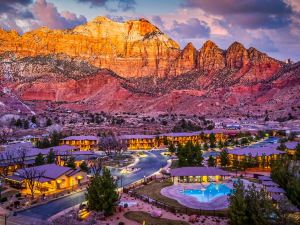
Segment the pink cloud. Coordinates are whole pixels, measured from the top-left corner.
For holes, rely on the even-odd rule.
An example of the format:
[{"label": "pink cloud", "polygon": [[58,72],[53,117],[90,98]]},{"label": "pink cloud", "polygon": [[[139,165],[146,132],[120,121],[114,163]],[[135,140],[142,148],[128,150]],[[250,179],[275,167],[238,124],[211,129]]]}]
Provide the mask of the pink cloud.
[{"label": "pink cloud", "polygon": [[61,12],[63,13],[58,12],[57,8],[53,3],[49,3],[45,0],[38,0],[33,4],[32,9],[33,14],[37,20],[39,20],[41,25],[46,26],[52,29],[62,29],[71,28],[77,25],[83,24],[87,21],[85,17],[81,15],[77,17],[77,15],[68,11]]}]

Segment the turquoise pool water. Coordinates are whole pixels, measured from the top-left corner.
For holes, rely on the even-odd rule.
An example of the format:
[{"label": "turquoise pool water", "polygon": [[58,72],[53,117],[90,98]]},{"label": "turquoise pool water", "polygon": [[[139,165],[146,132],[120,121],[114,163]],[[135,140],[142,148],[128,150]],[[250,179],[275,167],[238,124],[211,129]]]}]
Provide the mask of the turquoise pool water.
[{"label": "turquoise pool water", "polygon": [[199,189],[189,189],[183,190],[183,194],[197,198],[198,201],[201,202],[209,202],[218,197],[225,196],[231,193],[231,189],[225,185],[223,184],[216,184],[210,183],[206,188],[201,190]]}]

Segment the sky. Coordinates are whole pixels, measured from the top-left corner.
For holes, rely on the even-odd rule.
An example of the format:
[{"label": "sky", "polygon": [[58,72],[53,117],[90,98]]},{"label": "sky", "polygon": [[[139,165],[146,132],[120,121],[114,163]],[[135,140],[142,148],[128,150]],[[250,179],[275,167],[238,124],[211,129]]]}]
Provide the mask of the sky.
[{"label": "sky", "polygon": [[182,48],[189,42],[193,43],[196,48],[200,48],[207,39],[214,41],[221,49],[226,49],[235,41],[241,42],[246,48],[253,47],[277,59],[284,60],[290,58],[294,61],[300,61],[300,0],[0,0],[0,27],[6,30],[15,29],[21,34],[45,25],[52,29],[68,29],[87,22],[98,16],[105,16],[120,22],[133,19],[145,18],[154,24],[162,31],[179,43]]}]

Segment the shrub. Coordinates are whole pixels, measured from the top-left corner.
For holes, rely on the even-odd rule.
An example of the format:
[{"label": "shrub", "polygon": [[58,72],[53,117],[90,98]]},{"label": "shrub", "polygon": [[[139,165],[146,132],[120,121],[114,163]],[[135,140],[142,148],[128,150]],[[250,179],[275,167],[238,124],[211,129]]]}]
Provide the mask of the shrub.
[{"label": "shrub", "polygon": [[18,198],[21,197],[21,193],[18,193],[14,196]]},{"label": "shrub", "polygon": [[7,201],[7,197],[2,197],[0,200],[1,204],[2,203]]},{"label": "shrub", "polygon": [[125,225],[125,223],[123,222],[119,222],[119,225]]},{"label": "shrub", "polygon": [[124,208],[128,208],[128,204],[126,202],[124,205]]}]

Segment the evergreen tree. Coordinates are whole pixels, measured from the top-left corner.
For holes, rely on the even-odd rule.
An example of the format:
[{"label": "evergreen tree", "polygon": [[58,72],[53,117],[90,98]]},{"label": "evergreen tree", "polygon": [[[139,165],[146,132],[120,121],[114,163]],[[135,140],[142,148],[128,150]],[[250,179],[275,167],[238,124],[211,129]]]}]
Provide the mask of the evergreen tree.
[{"label": "evergreen tree", "polygon": [[81,166],[79,166],[81,170],[88,173],[90,170],[86,162],[84,161],[79,165]]},{"label": "evergreen tree", "polygon": [[168,148],[168,149],[171,153],[175,153],[176,149],[173,143],[171,143]]},{"label": "evergreen tree", "polygon": [[300,143],[298,143],[296,149],[295,154],[295,158],[296,160],[300,160]]},{"label": "evergreen tree", "polygon": [[229,207],[229,224],[232,225],[246,225],[248,220],[247,213],[247,204],[245,198],[245,189],[243,184],[241,180],[238,180],[234,185],[234,190],[230,196],[229,199],[230,204]]},{"label": "evergreen tree", "polygon": [[51,146],[58,146],[61,138],[62,138],[62,137],[61,133],[59,133],[56,131],[54,131],[51,135],[50,140],[51,138],[51,143],[50,141]]},{"label": "evergreen tree", "polygon": [[258,191],[254,184],[246,189],[243,184],[239,179],[238,182],[234,184],[234,190],[229,198],[230,202],[229,211],[229,225],[264,225],[275,224],[277,223],[278,213],[276,209],[273,205],[271,200],[268,196],[266,192],[262,189]]},{"label": "evergreen tree", "polygon": [[47,118],[46,123],[46,125],[47,127],[52,125],[52,122],[50,118]]},{"label": "evergreen tree", "polygon": [[51,164],[55,162],[55,153],[52,148],[51,150],[50,148],[50,150],[46,158],[47,160],[47,164]]},{"label": "evergreen tree", "polygon": [[216,166],[216,162],[214,157],[211,155],[210,155],[208,159],[208,166],[211,167],[215,167]]},{"label": "evergreen tree", "polygon": [[116,182],[111,175],[109,170],[105,168],[103,170],[103,175],[101,176],[97,174],[92,178],[90,183],[88,187],[87,188],[86,200],[88,201],[88,206],[90,210],[94,210],[98,212],[103,212],[107,216],[112,215],[115,211],[116,206],[118,205],[119,197],[118,193],[117,192],[117,184]]},{"label": "evergreen tree", "polygon": [[33,124],[37,124],[37,121],[36,116],[33,115],[31,118],[31,121]]},{"label": "evergreen tree", "polygon": [[209,148],[209,147],[206,141],[203,146],[203,148],[206,152]]},{"label": "evergreen tree", "polygon": [[216,138],[214,133],[211,133],[209,137],[210,144],[210,148],[215,148],[216,146]]},{"label": "evergreen tree", "polygon": [[40,153],[36,156],[35,161],[35,166],[37,166],[45,164],[45,162],[44,157],[42,153]]},{"label": "evergreen tree", "polygon": [[220,162],[222,167],[225,167],[229,165],[230,164],[229,160],[228,151],[225,149],[223,149],[220,154]]},{"label": "evergreen tree", "polygon": [[29,124],[28,120],[24,120],[23,125],[24,129],[28,129],[29,128]]},{"label": "evergreen tree", "polygon": [[66,166],[71,168],[74,169],[76,168],[75,159],[72,155],[71,157],[69,157],[66,163]]}]

